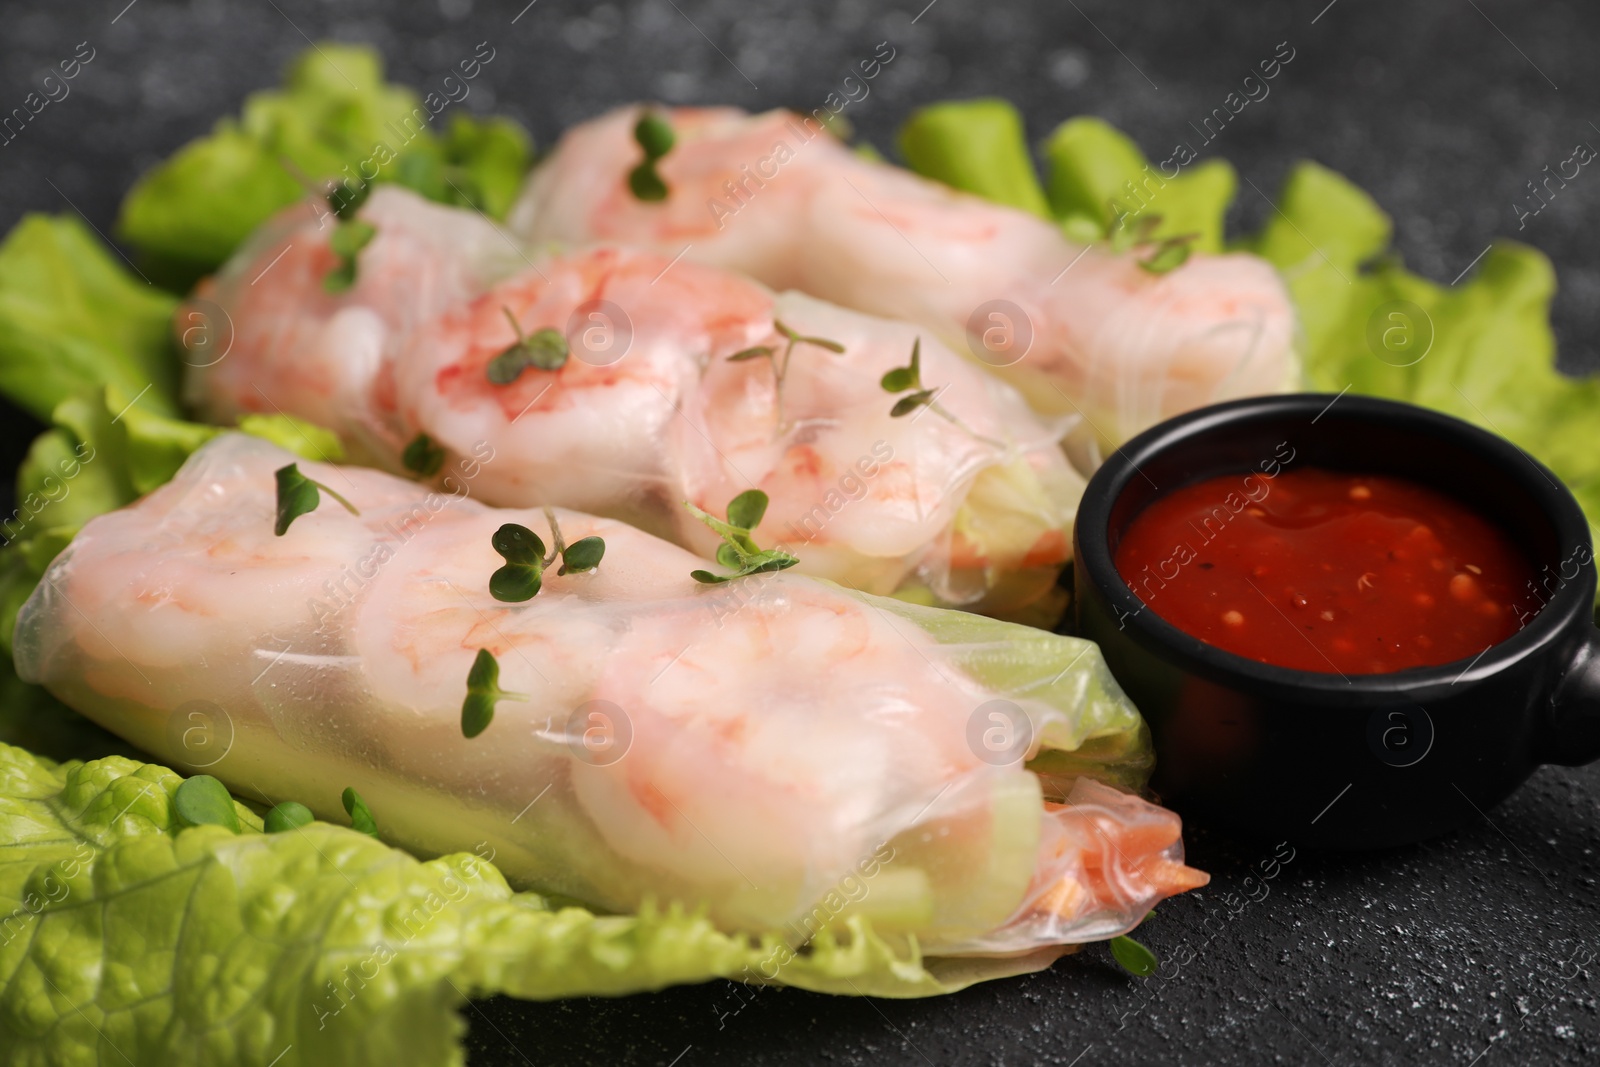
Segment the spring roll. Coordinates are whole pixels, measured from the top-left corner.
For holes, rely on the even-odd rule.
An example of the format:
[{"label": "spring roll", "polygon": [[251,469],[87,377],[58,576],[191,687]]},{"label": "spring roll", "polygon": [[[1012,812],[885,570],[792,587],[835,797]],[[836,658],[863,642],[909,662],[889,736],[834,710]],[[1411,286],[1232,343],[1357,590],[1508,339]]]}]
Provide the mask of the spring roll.
[{"label": "spring roll", "polygon": [[[1160,900],[1206,881],[1183,863],[1179,818],[1133,793],[1149,769],[1148,734],[1091,643],[978,617],[882,599],[786,571],[709,585],[690,577],[706,561],[627,525],[566,510],[501,510],[372,470],[301,463],[296,470],[345,498],[359,515],[323,495],[282,533],[275,474],[295,458],[258,438],[226,433],[200,448],[171,482],[130,507],[92,520],[54,563],[18,619],[18,671],[122,737],[185,770],[202,769],[263,803],[293,799],[342,822],[341,791],[353,786],[376,814],[385,839],[423,855],[469,850],[492,856],[512,882],[619,912],[672,900],[702,908],[725,931],[779,932],[794,944],[853,919],[940,956],[1009,956],[1045,952],[1129,930]],[[562,574],[552,562],[532,599],[507,603],[490,594],[490,577],[509,560],[496,531],[517,524],[551,546],[604,538],[599,565]],[[455,471],[468,484],[501,459],[487,455]],[[465,725],[492,689],[491,718],[471,737]],[[479,668],[486,656],[499,668],[492,686]]]}]

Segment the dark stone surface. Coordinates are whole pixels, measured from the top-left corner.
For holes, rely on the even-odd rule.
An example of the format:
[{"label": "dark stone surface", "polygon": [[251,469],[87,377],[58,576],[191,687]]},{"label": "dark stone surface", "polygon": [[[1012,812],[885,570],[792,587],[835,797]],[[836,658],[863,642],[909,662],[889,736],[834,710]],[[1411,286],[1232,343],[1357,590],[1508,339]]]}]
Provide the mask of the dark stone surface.
[{"label": "dark stone surface", "polygon": [[[1142,3],[944,0],[883,4],[656,0],[587,6],[568,0],[521,1],[443,0],[426,6],[297,0],[245,4],[38,0],[7,6],[0,24],[0,112],[17,106],[45,69],[87,39],[98,53],[65,100],[49,105],[0,156],[0,227],[31,211],[81,211],[103,232],[133,178],[266,84],[309,37],[371,41],[385,52],[395,79],[426,89],[485,39],[499,51],[464,106],[518,116],[544,145],[565,125],[632,98],[814,108],[876,41],[889,39],[900,54],[848,116],[881,149],[910,108],[936,98],[1000,93],[1020,103],[1037,138],[1070,113],[1098,113],[1128,130],[1153,154],[1181,138],[1283,40],[1296,50],[1291,64],[1209,147],[1240,167],[1239,225],[1255,225],[1290,162],[1309,156],[1352,176],[1396,216],[1399,247],[1415,270],[1449,283],[1497,236],[1515,234],[1551,254],[1562,280],[1554,317],[1567,369],[1600,369],[1600,262],[1590,238],[1600,220],[1600,177],[1587,168],[1519,233],[1515,208],[1543,167],[1568,158],[1578,140],[1600,144],[1592,46],[1600,36],[1600,9],[1591,4],[1429,3]],[[496,999],[468,1010],[473,1063],[912,1064],[1594,1063],[1600,1051],[1596,969],[1587,961],[1600,951],[1600,769],[1547,769],[1472,829],[1421,846],[1355,857],[1299,854],[1271,882],[1244,882],[1272,848],[1234,843],[1191,825],[1191,860],[1216,874],[1213,887],[1164,906],[1141,935],[1169,964],[1146,982],[1125,977],[1096,946],[1042,974],[924,1002],[866,1001],[715,984],[620,1000],[531,1005]],[[33,425],[6,409],[0,466],[11,469]],[[1266,896],[1231,915],[1224,894]]]}]

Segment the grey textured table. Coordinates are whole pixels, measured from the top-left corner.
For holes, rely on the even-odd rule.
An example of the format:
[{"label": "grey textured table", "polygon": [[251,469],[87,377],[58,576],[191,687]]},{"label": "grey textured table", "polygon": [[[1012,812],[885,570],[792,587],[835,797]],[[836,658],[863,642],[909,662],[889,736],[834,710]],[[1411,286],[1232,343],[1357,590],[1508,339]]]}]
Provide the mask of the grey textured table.
[{"label": "grey textured table", "polygon": [[[964,0],[886,4],[656,0],[588,6],[567,0],[447,0],[415,9],[365,2],[92,0],[9,3],[0,22],[0,111],[20,102],[43,71],[87,39],[97,55],[71,90],[0,151],[0,226],[30,211],[80,211],[104,231],[134,176],[269,83],[308,37],[369,41],[384,50],[394,79],[426,88],[483,40],[499,51],[463,106],[515,115],[545,144],[565,125],[632,98],[813,108],[878,40],[892,41],[899,55],[850,115],[859,133],[887,150],[897,123],[919,102],[996,93],[1020,103],[1036,137],[1072,113],[1098,113],[1128,130],[1152,153],[1178,139],[1285,40],[1296,54],[1265,98],[1228,126],[1212,148],[1241,168],[1240,226],[1258,223],[1276,186],[1293,159],[1310,156],[1356,179],[1396,216],[1399,246],[1410,266],[1440,281],[1454,280],[1497,235],[1516,235],[1551,254],[1562,282],[1554,316],[1567,370],[1600,369],[1600,262],[1591,237],[1600,221],[1600,178],[1585,171],[1517,232],[1526,185],[1584,141],[1600,145],[1592,48],[1600,36],[1600,9],[1593,5],[1299,0],[1296,4],[1048,2],[987,4]],[[714,983],[651,996],[532,1005],[497,999],[468,1009],[473,1063],[835,1064],[1468,1063],[1594,1063],[1600,1051],[1594,956],[1600,952],[1600,768],[1541,770],[1518,795],[1462,832],[1419,846],[1357,857],[1298,854],[1268,882],[1258,878],[1272,851],[1188,827],[1191,861],[1215,873],[1212,887],[1164,906],[1141,935],[1168,963],[1156,979],[1127,978],[1095,947],[1042,973],[927,1002],[863,1001]],[[36,426],[8,409],[0,423],[8,472]]]}]

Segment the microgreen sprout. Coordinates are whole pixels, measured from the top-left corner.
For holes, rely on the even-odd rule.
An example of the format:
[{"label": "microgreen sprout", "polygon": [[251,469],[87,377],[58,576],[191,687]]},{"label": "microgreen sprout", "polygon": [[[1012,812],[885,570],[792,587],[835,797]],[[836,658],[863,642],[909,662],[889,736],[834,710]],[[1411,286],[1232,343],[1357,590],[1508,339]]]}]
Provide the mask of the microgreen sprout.
[{"label": "microgreen sprout", "polygon": [[553,513],[546,507],[545,512],[555,546],[547,553],[543,540],[527,527],[512,523],[502,525],[491,538],[494,549],[507,561],[491,575],[489,585],[491,596],[503,602],[522,602],[532,599],[541,590],[543,573],[559,556],[562,562],[557,575],[594,570],[602,560],[605,550],[604,540],[598,536],[587,536],[569,545],[565,543]]},{"label": "microgreen sprout", "polygon": [[359,515],[357,508],[341,495],[325,484],[309,478],[300,473],[296,464],[292,463],[275,471],[277,491],[275,534],[283,537],[295,519],[316,509],[320,503],[320,492],[326,492],[349,511],[353,515]]},{"label": "microgreen sprout", "polygon": [[1111,953],[1118,964],[1131,974],[1141,978],[1150,976],[1158,969],[1159,961],[1153,952],[1140,942],[1126,935],[1121,935],[1111,939],[1110,944]]},{"label": "microgreen sprout", "polygon": [[781,548],[761,550],[754,540],[751,532],[760,524],[769,503],[767,494],[756,488],[741,493],[732,499],[727,508],[727,522],[719,519],[688,501],[683,503],[697,518],[721,536],[724,542],[715,554],[717,562],[735,573],[720,575],[698,569],[691,572],[691,577],[703,584],[718,584],[751,574],[778,571],[794,566],[799,562],[795,556]]},{"label": "microgreen sprout", "polygon": [[339,263],[324,276],[323,287],[326,292],[333,294],[343,293],[354,285],[356,274],[356,260],[359,253],[376,236],[376,228],[371,224],[359,219],[342,217],[329,237],[329,247],[339,259]]},{"label": "microgreen sprout", "polygon": [[265,832],[270,833],[284,832],[308,825],[314,820],[314,815],[308,807],[296,801],[283,801],[268,811],[263,821]]},{"label": "microgreen sprout", "polygon": [[798,345],[807,344],[823,348],[836,353],[843,353],[846,347],[835,341],[821,337],[802,335],[774,318],[774,328],[787,339],[780,362],[775,347],[768,345],[759,345],[743,349],[727,357],[727,362],[741,362],[761,358],[767,359],[772,368],[775,380],[776,411],[780,431],[785,425],[783,406],[783,389],[793,352]]},{"label": "microgreen sprout", "polygon": [[1140,246],[1153,245],[1149,253],[1137,260],[1140,267],[1150,273],[1159,274],[1170,272],[1183,264],[1191,255],[1193,243],[1198,237],[1198,233],[1189,233],[1156,240],[1155,233],[1164,219],[1158,214],[1143,215],[1132,225],[1128,225],[1126,212],[1119,216],[1119,224],[1110,232],[1110,247],[1117,252],[1126,252]]},{"label": "microgreen sprout", "polygon": [[336,219],[347,220],[353,218],[355,213],[364,203],[370,194],[372,186],[370,182],[363,182],[359,185],[352,187],[348,181],[341,181],[326,194],[326,199]]},{"label": "microgreen sprout", "polygon": [[567,361],[570,350],[565,336],[558,330],[547,327],[536,331],[531,335],[525,335],[518,321],[509,308],[501,308],[516,337],[516,341],[490,360],[485,371],[490,383],[504,385],[515,381],[528,366],[549,371],[559,370]]},{"label": "microgreen sprout", "polygon": [[441,469],[446,458],[445,449],[436,442],[426,432],[419,432],[406,446],[402,454],[402,463],[406,470],[423,477],[431,477]]},{"label": "microgreen sprout", "polygon": [[1116,217],[1116,224],[1109,230],[1108,241],[1112,251],[1120,253],[1129,251],[1137,246],[1150,243],[1153,239],[1154,232],[1160,225],[1163,220],[1162,215],[1153,213],[1141,215],[1130,223],[1129,213],[1119,210],[1112,200],[1112,210]]},{"label": "microgreen sprout", "polygon": [[375,838],[379,836],[375,819],[371,811],[353,787],[347,787],[342,794],[342,803],[351,820],[352,828]]},{"label": "microgreen sprout", "polygon": [[1191,233],[1167,238],[1157,243],[1149,255],[1138,260],[1138,265],[1149,273],[1162,274],[1172,271],[1186,262],[1192,252],[1192,243],[1199,235]]},{"label": "microgreen sprout", "polygon": [[669,190],[656,168],[656,163],[671,150],[675,142],[675,135],[669,123],[658,113],[646,111],[634,127],[634,137],[644,154],[644,159],[628,174],[628,186],[637,200],[650,202],[661,201],[667,197]]},{"label": "microgreen sprout", "polygon": [[920,373],[920,337],[915,340],[908,365],[891,369],[882,376],[880,384],[884,391],[893,394],[902,394],[891,407],[890,416],[897,419],[906,416],[925,406],[981,443],[1004,449],[1004,443],[977,433],[937,401],[938,390],[924,387]]},{"label": "microgreen sprout", "polygon": [[172,801],[172,812],[182,826],[216,825],[224,827],[236,834],[240,832],[240,826],[233,800],[226,787],[217,778],[207,775],[196,775],[185,780],[178,786]]},{"label": "microgreen sprout", "polygon": [[499,688],[499,665],[495,656],[487,649],[479,649],[467,677],[467,694],[462,704],[461,725],[463,736],[470,739],[482,733],[492,723],[496,703],[502,699],[528,700],[527,695],[505,691]]}]

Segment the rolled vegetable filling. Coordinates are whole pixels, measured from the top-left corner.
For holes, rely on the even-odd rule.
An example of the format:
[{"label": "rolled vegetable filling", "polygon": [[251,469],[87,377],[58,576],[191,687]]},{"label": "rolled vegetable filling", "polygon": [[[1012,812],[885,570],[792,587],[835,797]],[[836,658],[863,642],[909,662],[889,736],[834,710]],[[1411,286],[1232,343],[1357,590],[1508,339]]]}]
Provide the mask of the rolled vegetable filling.
[{"label": "rolled vegetable filling", "polygon": [[[240,795],[302,802],[323,817],[341,817],[341,791],[358,789],[391,842],[425,855],[471,849],[492,857],[512,882],[619,912],[668,901],[702,908],[724,930],[779,935],[794,946],[856,919],[933,955],[1019,955],[1127,931],[1163,898],[1206,882],[1183,862],[1178,817],[1131,794],[1150,761],[1145,728],[1090,643],[968,615],[909,606],[785,572],[708,585],[691,577],[706,561],[637,529],[574,512],[496,509],[375,471],[303,463],[295,472],[325,488],[285,524],[281,473],[295,458],[263,440],[228,433],[201,447],[171,482],[130,507],[92,520],[53,565],[18,619],[18,670],[105,726],[181,768],[214,774]],[[490,594],[491,576],[531,557],[507,550],[506,526],[519,526],[544,548],[604,539],[604,557],[553,556],[531,598],[509,602]],[[187,727],[197,712],[220,724],[197,750]],[[1049,755],[1052,799],[1024,762]]]}]

